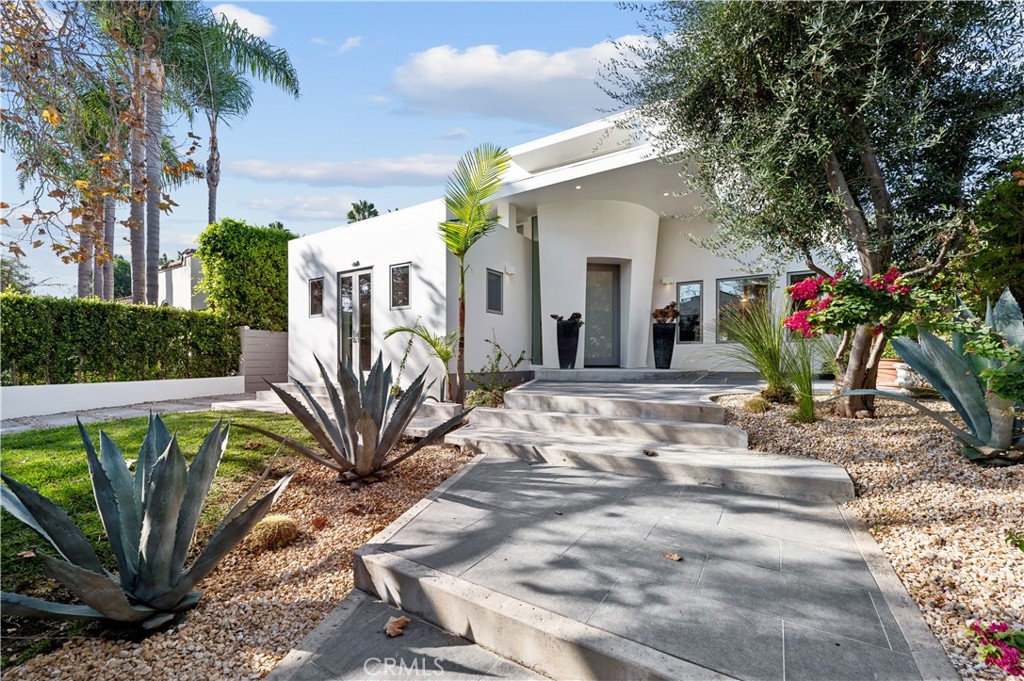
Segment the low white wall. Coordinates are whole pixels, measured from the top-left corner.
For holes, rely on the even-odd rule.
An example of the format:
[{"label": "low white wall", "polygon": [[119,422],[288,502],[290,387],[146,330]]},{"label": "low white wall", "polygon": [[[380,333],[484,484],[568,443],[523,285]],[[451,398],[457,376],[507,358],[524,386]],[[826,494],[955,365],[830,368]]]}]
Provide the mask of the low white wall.
[{"label": "low white wall", "polygon": [[0,417],[13,418],[81,411],[91,409],[132,405],[141,403],[240,393],[244,392],[244,376],[183,379],[95,383],[19,386],[7,386],[0,388]]}]

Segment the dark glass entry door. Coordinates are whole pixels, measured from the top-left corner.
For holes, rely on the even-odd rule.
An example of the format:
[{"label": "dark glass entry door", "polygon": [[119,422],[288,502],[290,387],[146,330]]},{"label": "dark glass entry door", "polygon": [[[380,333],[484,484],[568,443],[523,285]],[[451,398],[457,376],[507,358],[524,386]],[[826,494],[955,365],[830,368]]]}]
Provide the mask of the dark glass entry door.
[{"label": "dark glass entry door", "polygon": [[620,367],[620,269],[618,265],[610,264],[588,264],[586,279],[586,307],[584,317],[584,367]]},{"label": "dark glass entry door", "polygon": [[338,276],[339,290],[339,345],[339,362],[344,365],[351,361],[353,367],[365,372],[370,370],[372,362],[372,275],[370,269],[361,271],[341,273]]}]

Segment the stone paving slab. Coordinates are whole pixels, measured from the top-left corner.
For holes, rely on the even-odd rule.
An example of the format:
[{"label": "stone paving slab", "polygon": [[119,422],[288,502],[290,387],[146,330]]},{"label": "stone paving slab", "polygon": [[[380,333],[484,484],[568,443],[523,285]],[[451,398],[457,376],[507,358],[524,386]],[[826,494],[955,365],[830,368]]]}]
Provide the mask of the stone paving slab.
[{"label": "stone paving slab", "polygon": [[[920,636],[923,617],[900,606],[900,596],[889,580],[881,587],[861,548],[866,532],[855,536],[835,502],[813,502],[568,469],[488,456],[378,543],[363,548],[361,555],[394,555],[393,565],[420,565],[525,607],[576,621],[618,640],[628,640],[677,660],[739,679],[921,679],[916,658],[945,656],[934,637]],[[429,602],[429,596],[413,594],[419,583],[413,574],[389,583],[390,596],[410,604]],[[599,650],[601,640],[586,640],[575,644]],[[664,552],[681,553],[681,563],[667,559]]]}]

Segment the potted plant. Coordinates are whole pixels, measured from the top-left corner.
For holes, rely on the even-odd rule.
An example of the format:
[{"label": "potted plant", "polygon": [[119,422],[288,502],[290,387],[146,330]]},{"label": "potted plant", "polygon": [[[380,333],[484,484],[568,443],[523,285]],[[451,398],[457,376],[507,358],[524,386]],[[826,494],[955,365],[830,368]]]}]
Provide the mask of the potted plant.
[{"label": "potted plant", "polygon": [[897,365],[902,364],[903,360],[897,355],[891,344],[887,344],[881,357],[878,362],[876,381],[876,387],[880,389],[893,390],[899,389],[897,382]]},{"label": "potted plant", "polygon": [[575,368],[579,336],[579,328],[584,325],[581,313],[575,311],[567,320],[560,315],[552,314],[551,317],[556,320],[557,330],[557,343],[560,369],[570,369]]},{"label": "potted plant", "polygon": [[653,345],[655,364],[656,369],[670,369],[675,342],[677,324],[679,317],[677,302],[673,301],[664,307],[656,309],[652,312],[653,326]]}]

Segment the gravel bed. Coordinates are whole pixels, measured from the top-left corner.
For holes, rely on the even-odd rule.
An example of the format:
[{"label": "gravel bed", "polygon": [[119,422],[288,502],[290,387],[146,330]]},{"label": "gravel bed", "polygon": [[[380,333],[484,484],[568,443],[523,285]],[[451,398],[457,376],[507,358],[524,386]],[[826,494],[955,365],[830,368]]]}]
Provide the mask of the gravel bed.
[{"label": "gravel bed", "polygon": [[[1024,466],[984,469],[961,458],[958,444],[947,431],[906,405],[887,400],[879,400],[876,419],[858,420],[841,419],[831,415],[828,405],[819,405],[819,422],[803,425],[787,420],[793,408],[776,406],[768,414],[747,414],[740,409],[748,395],[720,397],[719,403],[728,408],[727,423],[747,430],[751,449],[785,454],[810,456],[844,466],[855,483],[858,497],[846,505],[865,521],[962,677],[974,679],[1007,679],[1005,672],[976,661],[973,642],[965,630],[973,621],[1004,621],[1017,628],[1024,627],[1024,553],[1006,544],[1004,536],[1007,529],[1024,530]],[[928,405],[937,411],[952,412],[948,404],[936,401]]]},{"label": "gravel bed", "polygon": [[434,445],[405,461],[384,481],[355,492],[337,483],[332,471],[305,459],[298,466],[298,473],[273,511],[290,515],[298,522],[300,533],[297,542],[277,551],[255,553],[242,545],[226,557],[216,572],[200,585],[205,592],[197,608],[189,612],[178,626],[137,641],[109,637],[73,638],[57,650],[5,670],[5,680],[78,679],[144,679],[154,681],[261,679],[353,589],[352,553],[469,460],[457,448]]}]

